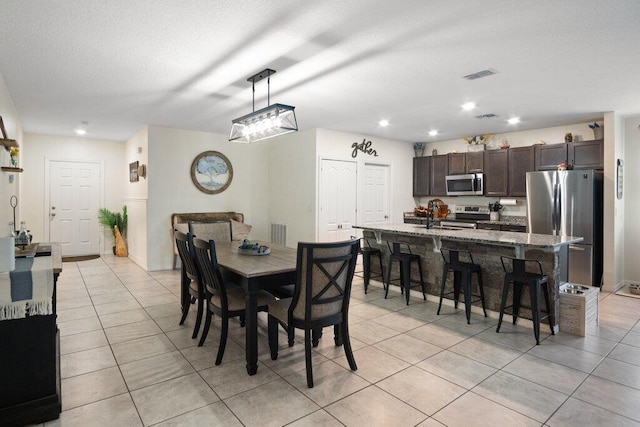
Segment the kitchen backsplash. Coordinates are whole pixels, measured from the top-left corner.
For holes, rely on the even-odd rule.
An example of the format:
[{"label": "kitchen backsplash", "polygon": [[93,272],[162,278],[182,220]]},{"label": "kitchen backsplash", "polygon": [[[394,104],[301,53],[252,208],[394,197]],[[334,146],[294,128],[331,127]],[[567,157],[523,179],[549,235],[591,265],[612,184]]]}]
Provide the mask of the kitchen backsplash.
[{"label": "kitchen backsplash", "polygon": [[[441,199],[449,208],[453,213],[456,205],[469,206],[487,206],[491,203],[494,203],[500,199],[499,197],[488,197],[470,196],[466,197],[462,196],[456,197],[451,197],[443,196],[437,197],[428,197],[414,198],[414,200],[418,200],[418,204],[426,207],[429,201],[435,199]],[[511,199],[515,199],[518,204],[514,206],[508,205],[504,205],[501,211],[501,215],[512,216],[519,216],[526,217],[526,198],[508,198]]]}]

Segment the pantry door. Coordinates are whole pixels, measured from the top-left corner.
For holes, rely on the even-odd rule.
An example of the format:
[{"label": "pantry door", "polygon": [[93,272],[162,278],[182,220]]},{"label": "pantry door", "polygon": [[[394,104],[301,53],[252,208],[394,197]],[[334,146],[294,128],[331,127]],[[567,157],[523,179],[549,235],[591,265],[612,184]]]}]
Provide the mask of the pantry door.
[{"label": "pantry door", "polygon": [[60,242],[63,256],[75,256],[100,254],[100,242],[98,216],[98,210],[100,206],[101,194],[102,164],[95,162],[57,161],[51,160],[47,162],[49,167],[48,182],[48,195],[47,218],[46,222],[49,230],[49,242]]},{"label": "pantry door", "polygon": [[347,161],[324,159],[321,161],[319,197],[320,203],[318,239],[325,242],[348,240],[354,233],[352,226],[356,223],[357,191],[357,162]]},{"label": "pantry door", "polygon": [[364,167],[364,185],[363,204],[362,208],[363,214],[362,220],[364,225],[374,227],[389,224],[389,213],[390,209],[389,178],[390,174],[388,165],[372,164],[367,163]]}]

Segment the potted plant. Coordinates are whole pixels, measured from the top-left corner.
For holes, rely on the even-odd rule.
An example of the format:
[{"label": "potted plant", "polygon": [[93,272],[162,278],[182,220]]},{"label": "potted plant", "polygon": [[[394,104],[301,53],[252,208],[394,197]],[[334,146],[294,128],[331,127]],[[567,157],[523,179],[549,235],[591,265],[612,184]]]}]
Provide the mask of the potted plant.
[{"label": "potted plant", "polygon": [[[100,224],[111,230],[114,240],[113,253],[116,254],[116,247],[120,238],[122,241],[122,245],[124,245],[124,238],[121,236],[126,236],[128,218],[126,205],[122,207],[122,213],[118,212],[113,212],[106,208],[100,208],[98,212],[98,219]],[[124,247],[124,254],[118,256],[126,256],[126,244]]]}]

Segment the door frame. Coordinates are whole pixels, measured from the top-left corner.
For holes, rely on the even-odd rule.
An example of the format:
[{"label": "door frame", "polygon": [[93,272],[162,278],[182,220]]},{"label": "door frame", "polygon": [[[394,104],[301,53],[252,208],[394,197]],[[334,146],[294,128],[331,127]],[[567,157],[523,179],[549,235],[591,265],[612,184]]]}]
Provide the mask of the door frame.
[{"label": "door frame", "polygon": [[[44,203],[43,207],[44,235],[48,241],[50,238],[50,221],[49,214],[51,183],[50,176],[51,164],[55,162],[84,163],[99,164],[99,181],[98,185],[99,191],[98,199],[100,208],[104,207],[105,182],[104,178],[105,162],[102,161],[74,159],[52,158],[44,157]],[[98,223],[100,231],[98,235],[99,242],[98,242],[100,254],[104,253],[104,247],[103,227]]]}]

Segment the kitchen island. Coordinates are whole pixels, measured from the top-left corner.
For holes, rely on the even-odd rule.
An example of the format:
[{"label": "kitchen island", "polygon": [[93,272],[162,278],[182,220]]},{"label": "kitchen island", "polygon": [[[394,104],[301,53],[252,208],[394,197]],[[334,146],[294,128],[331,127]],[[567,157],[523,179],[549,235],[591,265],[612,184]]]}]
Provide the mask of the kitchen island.
[{"label": "kitchen island", "polygon": [[[568,245],[583,241],[583,237],[559,236],[491,230],[463,229],[452,230],[446,229],[427,229],[425,225],[407,224],[392,224],[376,226],[354,226],[361,230],[372,246],[380,248],[384,255],[386,264],[390,250],[390,242],[408,244],[412,252],[421,256],[423,269],[428,293],[433,296],[439,296],[442,277],[443,260],[440,253],[440,248],[466,250],[472,253],[475,262],[482,267],[486,308],[498,313],[502,294],[504,274],[500,257],[505,256],[520,258],[536,259],[542,263],[543,271],[550,279],[552,304],[554,308],[554,329],[558,331],[559,307],[558,287],[567,280],[567,261]],[[527,296],[524,296],[523,304],[528,305]],[[417,277],[417,272],[411,272],[413,278]]]}]

